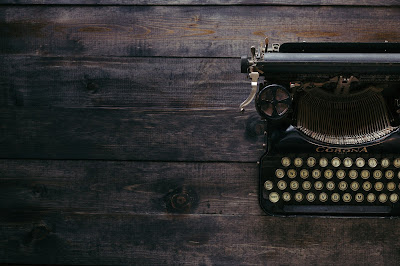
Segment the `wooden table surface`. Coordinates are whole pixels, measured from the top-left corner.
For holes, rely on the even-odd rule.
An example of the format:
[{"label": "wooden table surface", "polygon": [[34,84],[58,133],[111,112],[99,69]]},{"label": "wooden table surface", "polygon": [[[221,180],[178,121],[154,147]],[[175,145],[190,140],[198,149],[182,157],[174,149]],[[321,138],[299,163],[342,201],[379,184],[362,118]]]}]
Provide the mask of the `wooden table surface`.
[{"label": "wooden table surface", "polygon": [[395,219],[291,218],[276,218],[265,215],[258,205],[257,161],[263,153],[263,137],[257,129],[259,119],[252,104],[243,115],[237,106],[249,95],[250,81],[240,71],[240,55],[249,54],[249,46],[260,44],[267,35],[271,42],[305,41],[340,42],[400,42],[400,2],[396,0],[373,1],[317,0],[294,1],[196,0],[150,1],[142,0],[59,0],[56,5],[52,0],[2,0],[0,6],[0,263],[47,264],[226,265],[360,264],[396,265],[400,259],[400,221]]}]

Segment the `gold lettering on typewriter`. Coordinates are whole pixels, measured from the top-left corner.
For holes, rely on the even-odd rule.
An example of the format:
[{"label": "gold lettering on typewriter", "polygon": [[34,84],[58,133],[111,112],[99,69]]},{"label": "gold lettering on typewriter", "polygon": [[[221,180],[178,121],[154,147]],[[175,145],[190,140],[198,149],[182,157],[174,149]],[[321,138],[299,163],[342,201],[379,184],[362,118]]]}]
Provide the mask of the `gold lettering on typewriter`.
[{"label": "gold lettering on typewriter", "polygon": [[343,148],[337,148],[321,147],[321,146],[316,148],[316,152],[323,153],[323,152],[328,153],[360,153],[365,152],[363,153],[368,153],[367,147],[353,148],[347,148],[349,149]]}]

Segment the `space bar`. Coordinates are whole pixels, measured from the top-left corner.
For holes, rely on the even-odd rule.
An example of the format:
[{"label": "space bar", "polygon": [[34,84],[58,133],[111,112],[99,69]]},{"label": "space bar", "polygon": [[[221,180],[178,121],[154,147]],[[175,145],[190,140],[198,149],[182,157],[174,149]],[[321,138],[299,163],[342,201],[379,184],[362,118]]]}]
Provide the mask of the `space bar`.
[{"label": "space bar", "polygon": [[308,213],[345,213],[349,214],[354,213],[354,214],[379,213],[390,213],[392,208],[388,206],[345,206],[341,205],[335,206],[313,205],[287,205],[282,208],[285,212]]}]

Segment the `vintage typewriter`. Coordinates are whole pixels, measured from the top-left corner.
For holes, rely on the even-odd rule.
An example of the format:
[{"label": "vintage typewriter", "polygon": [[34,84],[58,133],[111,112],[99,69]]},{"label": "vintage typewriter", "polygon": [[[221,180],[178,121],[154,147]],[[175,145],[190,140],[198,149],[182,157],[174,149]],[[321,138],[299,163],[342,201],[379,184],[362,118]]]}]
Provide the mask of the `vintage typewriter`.
[{"label": "vintage typewriter", "polygon": [[256,109],[265,123],[265,144],[266,150],[259,163],[259,195],[261,207],[270,215],[372,216],[391,217],[400,216],[400,43],[300,43],[268,44],[268,40],[257,50],[251,46],[251,56],[244,56],[241,60],[241,71],[248,74],[251,81],[251,94],[240,106],[241,110],[255,98]]}]

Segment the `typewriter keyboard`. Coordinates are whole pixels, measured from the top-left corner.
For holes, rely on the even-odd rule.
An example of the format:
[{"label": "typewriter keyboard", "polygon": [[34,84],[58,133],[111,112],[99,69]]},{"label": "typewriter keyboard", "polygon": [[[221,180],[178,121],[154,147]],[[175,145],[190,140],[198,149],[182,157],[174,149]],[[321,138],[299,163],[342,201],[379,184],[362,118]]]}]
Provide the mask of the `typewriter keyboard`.
[{"label": "typewriter keyboard", "polygon": [[384,156],[380,157],[354,156],[346,154],[336,155],[316,154],[314,155],[272,156],[267,156],[262,160],[261,171],[261,180],[262,204],[267,211],[280,213],[303,213],[362,214],[393,214],[393,207],[400,202],[400,156]]}]

